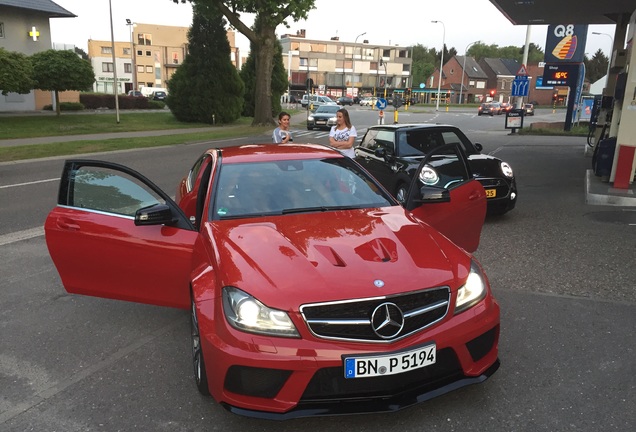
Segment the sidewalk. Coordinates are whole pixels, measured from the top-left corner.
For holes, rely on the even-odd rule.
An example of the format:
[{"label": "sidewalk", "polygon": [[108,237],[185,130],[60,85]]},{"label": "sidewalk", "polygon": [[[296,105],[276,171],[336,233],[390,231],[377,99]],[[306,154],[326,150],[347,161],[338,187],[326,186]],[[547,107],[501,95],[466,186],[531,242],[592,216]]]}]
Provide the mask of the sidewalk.
[{"label": "sidewalk", "polygon": [[95,134],[74,135],[45,137],[40,137],[17,139],[12,139],[0,140],[0,147],[24,146],[40,144],[88,140],[104,140],[122,138],[147,137],[173,135],[214,131],[220,129],[217,125],[216,127],[193,128],[181,129],[172,129],[149,131],[127,132],[122,132]]}]

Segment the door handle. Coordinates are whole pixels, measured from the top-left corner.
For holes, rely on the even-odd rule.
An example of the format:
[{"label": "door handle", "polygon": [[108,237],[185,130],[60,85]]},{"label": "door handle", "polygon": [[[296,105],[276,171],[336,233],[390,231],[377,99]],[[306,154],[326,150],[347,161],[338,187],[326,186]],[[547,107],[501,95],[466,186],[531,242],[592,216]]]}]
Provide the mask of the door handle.
[{"label": "door handle", "polygon": [[57,221],[57,226],[62,229],[73,231],[78,231],[80,230],[80,226],[76,223],[65,218],[59,218]]}]

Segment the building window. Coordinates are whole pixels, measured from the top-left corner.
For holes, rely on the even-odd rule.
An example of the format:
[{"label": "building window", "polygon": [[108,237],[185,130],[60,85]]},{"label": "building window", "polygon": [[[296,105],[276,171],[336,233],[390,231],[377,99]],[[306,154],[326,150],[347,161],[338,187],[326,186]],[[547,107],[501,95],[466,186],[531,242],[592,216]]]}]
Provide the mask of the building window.
[{"label": "building window", "polygon": [[[410,70],[410,65],[408,64],[403,64],[403,72],[409,72]],[[451,73],[452,75],[452,71],[451,69]]]},{"label": "building window", "polygon": [[102,71],[105,72],[112,72],[114,71],[113,64],[112,62],[103,62],[102,65]]},{"label": "building window", "polygon": [[143,73],[144,71],[144,66],[142,65],[137,65],[137,72],[139,73]]},{"label": "building window", "polygon": [[153,67],[151,66],[146,66],[146,73],[153,73]]},{"label": "building window", "polygon": [[101,49],[101,53],[104,54],[112,54],[112,47],[108,46],[102,46]]},{"label": "building window", "polygon": [[2,22],[0,22],[0,38],[4,38],[5,37],[4,34],[4,23]]},{"label": "building window", "polygon": [[122,53],[124,54],[122,55],[126,55],[129,56],[131,52],[130,48],[123,48]]},{"label": "building window", "polygon": [[130,63],[124,63],[124,72],[127,73],[132,73],[132,64]]},{"label": "building window", "polygon": [[137,50],[136,52],[137,56],[141,56],[143,55],[143,51],[141,50]]},{"label": "building window", "polygon": [[151,43],[152,38],[151,34],[147,34],[139,33],[138,36],[138,45],[144,45],[148,46],[152,45],[152,41]]},{"label": "building window", "polygon": [[146,56],[151,57],[152,55],[151,51],[146,51],[145,54],[146,52]]},{"label": "building window", "polygon": [[390,58],[391,54],[391,50],[389,49],[383,49],[383,52],[382,57],[385,58]]}]

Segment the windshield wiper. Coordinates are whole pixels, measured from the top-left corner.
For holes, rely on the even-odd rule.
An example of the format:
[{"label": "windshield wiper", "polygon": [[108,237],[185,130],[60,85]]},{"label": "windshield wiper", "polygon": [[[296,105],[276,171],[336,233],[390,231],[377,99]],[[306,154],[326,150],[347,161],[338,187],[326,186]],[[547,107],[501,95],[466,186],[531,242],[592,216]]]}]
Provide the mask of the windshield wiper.
[{"label": "windshield wiper", "polygon": [[309,212],[321,212],[341,210],[350,210],[363,208],[367,207],[364,205],[343,205],[339,206],[319,206],[311,207],[291,208],[282,210],[282,214],[302,213]]}]

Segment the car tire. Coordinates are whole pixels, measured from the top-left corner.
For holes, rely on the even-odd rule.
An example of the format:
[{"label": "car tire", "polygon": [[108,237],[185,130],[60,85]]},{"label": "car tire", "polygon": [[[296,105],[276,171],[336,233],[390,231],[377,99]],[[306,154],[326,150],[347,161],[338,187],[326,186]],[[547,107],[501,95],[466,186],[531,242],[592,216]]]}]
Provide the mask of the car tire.
[{"label": "car tire", "polygon": [[198,390],[202,395],[209,396],[210,394],[202,349],[201,344],[201,340],[195,304],[193,298],[191,301],[191,337],[192,353],[193,367],[195,382]]},{"label": "car tire", "polygon": [[311,130],[315,130],[314,129],[313,127],[309,127],[308,125],[307,130],[313,131]]},{"label": "car tire", "polygon": [[404,206],[406,202],[408,191],[408,186],[405,182],[401,182],[396,189],[395,193],[395,197],[402,206]]}]

